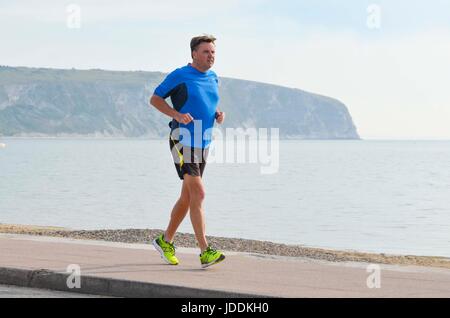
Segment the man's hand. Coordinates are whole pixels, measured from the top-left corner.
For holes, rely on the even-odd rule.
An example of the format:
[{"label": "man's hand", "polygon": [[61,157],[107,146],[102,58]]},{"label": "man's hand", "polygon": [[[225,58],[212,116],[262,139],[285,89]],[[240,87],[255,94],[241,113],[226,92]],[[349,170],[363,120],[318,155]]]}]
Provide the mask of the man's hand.
[{"label": "man's hand", "polygon": [[173,118],[178,122],[183,124],[187,124],[193,120],[194,120],[192,116],[188,113],[185,114],[181,113],[177,113],[175,117]]},{"label": "man's hand", "polygon": [[218,124],[222,124],[225,118],[225,112],[217,111],[215,117]]}]

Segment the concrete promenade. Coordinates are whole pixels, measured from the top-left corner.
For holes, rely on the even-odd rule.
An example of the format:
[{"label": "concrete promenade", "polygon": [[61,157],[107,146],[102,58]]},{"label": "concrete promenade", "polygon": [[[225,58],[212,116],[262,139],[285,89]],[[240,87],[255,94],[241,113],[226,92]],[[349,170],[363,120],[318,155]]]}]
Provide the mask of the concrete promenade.
[{"label": "concrete promenade", "polygon": [[[450,270],[440,268],[405,266],[380,265],[380,288],[369,288],[367,282],[369,276],[375,277],[377,272],[367,271],[367,263],[334,263],[301,258],[292,258],[231,252],[226,252],[226,261],[206,269],[200,267],[197,249],[178,248],[176,253],[181,265],[175,266],[166,265],[152,246],[140,244],[129,244],[11,234],[0,234],[0,284],[32,287],[110,296],[129,297],[325,297],[450,297]],[[67,267],[72,264],[79,266],[81,273],[81,289],[69,289],[66,284],[68,276]]]}]

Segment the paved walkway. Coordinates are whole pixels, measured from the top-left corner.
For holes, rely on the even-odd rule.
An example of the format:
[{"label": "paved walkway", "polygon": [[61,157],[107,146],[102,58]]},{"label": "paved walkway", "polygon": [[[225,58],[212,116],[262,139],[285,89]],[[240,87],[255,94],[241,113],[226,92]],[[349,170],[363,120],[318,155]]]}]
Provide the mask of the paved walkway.
[{"label": "paved walkway", "polygon": [[104,297],[102,296],[86,295],[75,293],[64,292],[48,290],[31,288],[27,288],[7,285],[0,285],[0,298],[91,298]]},{"label": "paved walkway", "polygon": [[96,277],[146,283],[188,287],[192,290],[212,289],[220,291],[267,296],[284,297],[450,297],[450,270],[434,268],[380,265],[380,288],[367,288],[367,280],[370,275],[375,276],[374,272],[367,272],[367,264],[357,263],[331,263],[306,259],[264,256],[228,252],[224,262],[206,269],[201,269],[196,249],[178,248],[177,253],[181,265],[175,266],[166,265],[152,246],[137,244],[127,244],[8,234],[0,234],[0,268],[10,268],[32,270],[44,269],[65,273],[69,264],[78,264],[81,269],[81,274]]}]

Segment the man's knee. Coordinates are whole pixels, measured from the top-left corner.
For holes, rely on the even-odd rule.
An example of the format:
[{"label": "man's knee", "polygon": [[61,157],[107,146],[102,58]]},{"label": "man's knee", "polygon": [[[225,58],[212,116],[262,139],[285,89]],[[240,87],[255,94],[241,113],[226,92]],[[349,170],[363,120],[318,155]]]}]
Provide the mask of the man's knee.
[{"label": "man's knee", "polygon": [[186,174],[185,179],[188,190],[189,197],[191,204],[194,203],[200,203],[204,200],[205,196],[205,193],[201,178],[200,177],[196,177],[190,176]]},{"label": "man's knee", "polygon": [[190,202],[193,203],[202,203],[205,198],[205,192],[203,188],[204,187],[192,187],[190,193]]}]

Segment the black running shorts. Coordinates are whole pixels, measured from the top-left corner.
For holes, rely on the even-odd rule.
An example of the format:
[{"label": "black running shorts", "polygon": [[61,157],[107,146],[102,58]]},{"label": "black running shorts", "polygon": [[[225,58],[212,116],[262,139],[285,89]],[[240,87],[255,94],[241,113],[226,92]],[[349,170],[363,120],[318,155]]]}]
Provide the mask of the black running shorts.
[{"label": "black running shorts", "polygon": [[184,146],[177,140],[172,138],[172,136],[169,136],[169,140],[170,148],[177,173],[180,179],[183,180],[186,173],[192,176],[198,176],[202,177],[206,165],[206,161],[208,154],[208,148],[204,149]]}]

